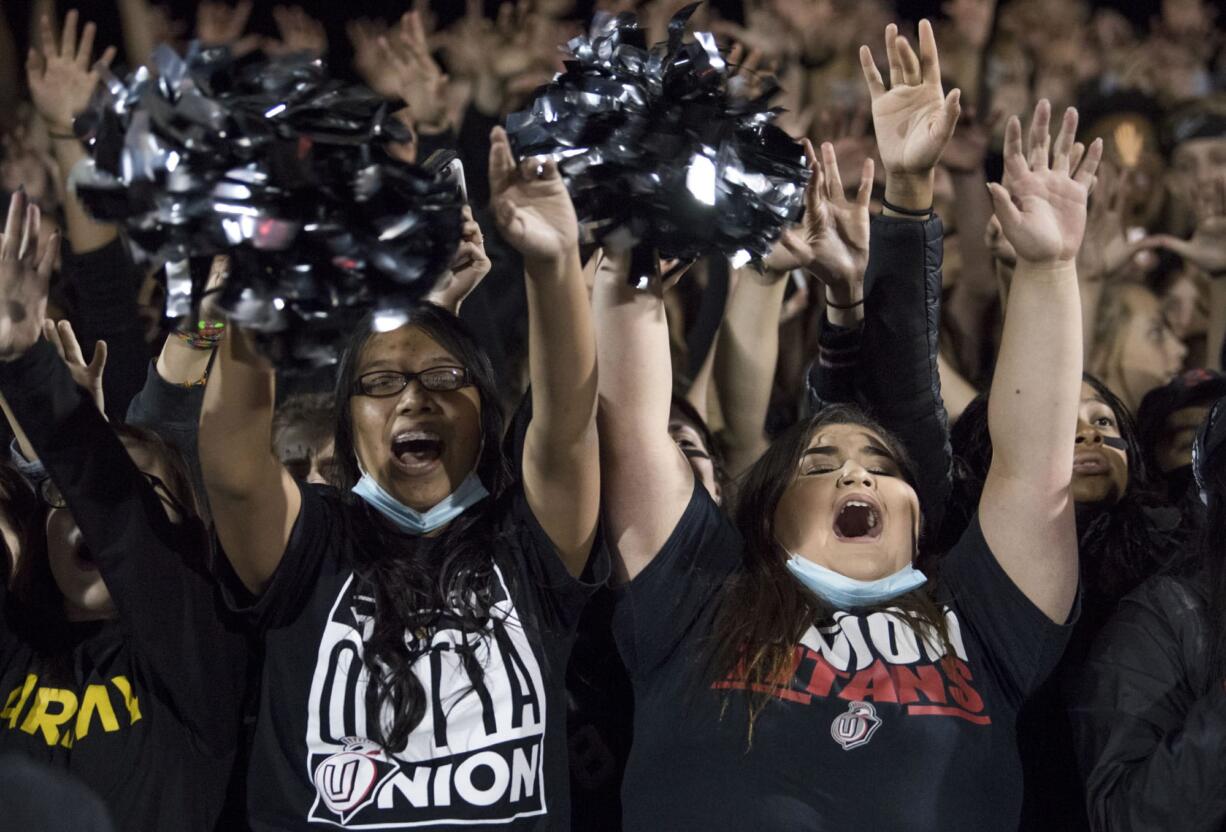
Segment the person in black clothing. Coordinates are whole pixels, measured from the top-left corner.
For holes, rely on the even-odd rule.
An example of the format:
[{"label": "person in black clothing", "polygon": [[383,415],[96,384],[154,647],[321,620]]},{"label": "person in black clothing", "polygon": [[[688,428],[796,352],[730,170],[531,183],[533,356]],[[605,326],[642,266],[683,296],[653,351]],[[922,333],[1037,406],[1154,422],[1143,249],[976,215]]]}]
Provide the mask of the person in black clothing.
[{"label": "person in black clothing", "polygon": [[[598,347],[602,360],[600,422],[607,531],[623,582],[613,629],[635,688],[635,731],[624,791],[625,829],[1006,829],[1016,825],[1021,793],[1013,720],[1022,701],[1050,671],[1063,648],[1074,610],[1077,582],[1070,457],[1081,367],[1079,305],[1074,260],[1084,227],[1086,197],[1102,148],[1096,141],[1074,165],[1075,111],[1067,112],[1049,159],[1043,154],[1022,155],[1020,125],[1012,118],[1005,138],[1012,193],[993,185],[993,203],[1020,258],[994,383],[1000,394],[990,416],[996,455],[978,515],[931,585],[912,565],[923,517],[907,452],[891,434],[852,408],[828,408],[779,437],[741,485],[734,525],[721,515],[664,433],[669,371],[656,365],[667,343],[659,297],[607,281],[596,287]],[[886,171],[922,170],[937,157],[956,116],[957,95],[943,96],[931,26],[920,25],[920,56],[887,28],[892,85],[888,93],[866,48],[861,57],[873,97],[878,140]],[[810,186],[806,236],[821,252],[825,202],[843,199],[832,157],[826,149]],[[865,268],[866,254],[842,245],[837,257],[821,256],[812,264],[840,274]],[[838,222],[868,225],[867,188]],[[906,177],[887,183],[886,201],[910,211],[899,192]],[[826,240],[848,240],[847,229],[833,224]]]},{"label": "person in black clothing", "polygon": [[205,480],[220,543],[234,572],[229,601],[248,615],[266,648],[260,707],[248,779],[249,820],[256,830],[349,827],[460,829],[568,829],[564,672],[580,611],[607,568],[595,544],[600,482],[595,426],[595,352],[579,255],[575,212],[555,165],[513,161],[505,132],[494,131],[490,161],[495,210],[503,235],[523,253],[531,316],[532,415],[522,439],[522,459],[510,461],[501,452],[502,417],[492,370],[469,330],[447,311],[426,302],[409,309],[407,324],[387,332],[359,329],[342,359],[336,390],[335,458],[342,490],[297,483],[270,452],[274,375],[241,328],[228,328],[206,391],[199,437]]},{"label": "person in black clothing", "polygon": [[37,228],[38,216],[20,193],[13,198],[0,251],[0,390],[50,476],[39,487],[47,508],[44,546],[23,547],[10,580],[0,587],[0,697],[0,748],[28,755],[76,775],[103,799],[119,830],[212,830],[218,819],[239,740],[239,718],[247,654],[242,635],[225,625],[219,597],[206,565],[207,541],[185,466],[165,444],[146,430],[108,426],[89,392],[78,386],[53,346],[42,336],[51,253],[34,252],[23,233]]},{"label": "person in black clothing", "polygon": [[1161,830],[1165,832],[1215,832],[1226,826],[1226,753],[1226,566],[1221,544],[1226,531],[1226,401],[1218,400],[1197,437],[1201,489],[1206,502],[1207,520],[1197,547],[1199,560],[1194,569],[1154,577],[1126,598],[1096,640],[1092,653],[1073,690],[1072,717],[1080,765],[1086,780],[1088,812],[1093,830]]},{"label": "person in black clothing", "polygon": [[1183,512],[1190,522],[1199,522],[1204,507],[1192,483],[1191,447],[1198,428],[1203,422],[1210,406],[1219,398],[1226,395],[1226,376],[1209,369],[1194,369],[1181,374],[1164,386],[1148,392],[1137,412],[1138,431],[1147,466],[1164,484],[1168,502],[1188,509]]}]

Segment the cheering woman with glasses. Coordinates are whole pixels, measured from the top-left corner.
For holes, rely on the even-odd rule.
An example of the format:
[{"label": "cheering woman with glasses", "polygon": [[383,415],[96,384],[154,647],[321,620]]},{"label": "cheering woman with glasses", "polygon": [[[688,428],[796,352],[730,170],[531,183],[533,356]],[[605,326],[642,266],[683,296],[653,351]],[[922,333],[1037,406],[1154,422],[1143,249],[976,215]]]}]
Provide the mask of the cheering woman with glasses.
[{"label": "cheering woman with glasses", "polygon": [[212,830],[219,825],[240,736],[240,714],[249,653],[239,627],[226,627],[224,607],[206,566],[207,538],[184,461],[152,432],[125,426],[109,427],[89,391],[79,386],[44,333],[48,283],[57,236],[41,251],[35,251],[40,214],[20,192],[13,197],[0,247],[0,392],[50,476],[39,485],[44,530],[38,534],[28,515],[38,510],[24,505],[26,535],[14,565],[0,587],[0,751],[22,753],[72,772],[101,796],[118,829]]},{"label": "cheering woman with glasses", "polygon": [[492,206],[503,235],[524,257],[529,313],[532,416],[521,439],[522,459],[507,460],[502,451],[503,417],[489,359],[457,317],[428,302],[409,309],[407,323],[389,332],[360,327],[342,358],[336,386],[335,447],[339,489],[294,481],[269,450],[275,377],[241,328],[229,328],[206,393],[199,437],[204,476],[218,538],[238,582],[229,591],[231,603],[249,617],[265,646],[261,698],[248,781],[249,820],[255,829],[299,829],[346,825],[359,828],[567,829],[568,823],[564,675],[575,624],[605,565],[588,562],[596,532],[599,498],[594,335],[579,259],[577,218],[554,164],[515,163],[503,130],[494,130],[490,160]]}]

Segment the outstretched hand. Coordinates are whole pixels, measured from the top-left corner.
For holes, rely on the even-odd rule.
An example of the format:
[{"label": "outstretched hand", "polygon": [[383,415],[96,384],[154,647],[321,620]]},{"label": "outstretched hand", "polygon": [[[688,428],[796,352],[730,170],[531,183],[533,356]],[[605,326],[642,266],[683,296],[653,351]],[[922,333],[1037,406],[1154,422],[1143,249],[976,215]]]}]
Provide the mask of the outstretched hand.
[{"label": "outstretched hand", "polygon": [[941,84],[939,58],[931,24],[926,19],[919,23],[919,57],[904,37],[899,36],[896,24],[889,24],[884,32],[891,87],[887,90],[868,46],[860,46],[860,61],[872,102],[872,114],[879,152],[887,174],[917,175],[930,173],[935,167],[958,122],[960,110],[960,90],[956,89],[945,95]]},{"label": "outstretched hand", "polygon": [[491,205],[502,236],[529,261],[557,261],[578,250],[578,220],[569,194],[554,162],[525,159],[517,164],[513,157],[506,132],[500,127],[495,127],[491,133],[489,172],[491,191]]},{"label": "outstretched hand", "polygon": [[244,33],[253,8],[253,0],[241,0],[233,7],[222,0],[204,0],[197,9],[196,36],[204,46],[228,46],[235,57],[240,57],[260,48],[261,38],[257,35]]},{"label": "outstretched hand", "polygon": [[65,17],[62,35],[57,44],[49,16],[45,15],[39,21],[41,50],[30,48],[26,66],[32,100],[50,130],[64,134],[71,133],[75,116],[85,110],[100,79],[101,72],[109,66],[116,53],[115,47],[108,47],[96,63],[91,63],[97,26],[91,22],[85,25],[77,39],[78,12],[72,9]]},{"label": "outstretched hand", "polygon": [[842,304],[859,300],[869,253],[869,207],[875,162],[867,158],[863,162],[859,187],[854,201],[847,198],[840,175],[836,153],[832,143],[822,143],[820,161],[810,142],[804,140],[805,151],[810,163],[811,177],[806,189],[806,212],[800,228],[786,230],[780,242],[791,258],[783,258],[778,245],[765,262],[770,269],[802,267],[819,279]]},{"label": "outstretched hand", "polygon": [[[1078,118],[1077,111],[1070,107],[1065,113],[1049,158],[1049,141],[1033,141],[1029,159],[1023,154],[1020,122],[1016,116],[1010,118],[1005,131],[1004,159],[1009,188],[993,183],[988,186],[1003,233],[1016,251],[1018,259],[1032,264],[1053,265],[1074,262],[1085,231],[1087,198],[1103,153],[1103,142],[1098,138],[1089,146],[1079,164],[1075,164],[1074,140]],[[1044,100],[1036,109],[1036,113],[1047,104]]]},{"label": "outstretched hand", "polygon": [[0,239],[0,361],[16,360],[41,338],[46,311],[51,271],[59,241],[58,233],[52,235],[43,246],[41,251],[37,251],[41,216],[38,208],[29,202],[24,192],[19,191],[12,196],[4,232]]},{"label": "outstretched hand", "polygon": [[66,320],[56,322],[48,319],[43,322],[43,335],[50,342],[67,365],[74,382],[88,392],[101,413],[105,414],[105,402],[103,388],[103,375],[107,358],[107,346],[105,341],[97,340],[91,360],[86,363],[81,347],[70,322]]},{"label": "outstretched hand", "polygon": [[300,7],[275,6],[272,13],[281,39],[265,39],[263,43],[263,51],[270,56],[276,56],[292,54],[305,54],[315,57],[322,57],[327,51],[328,44],[326,30],[320,22],[309,15]]},{"label": "outstretched hand", "polygon": [[375,53],[383,66],[390,69],[394,77],[395,94],[404,98],[416,127],[438,132],[447,126],[447,105],[446,90],[448,79],[432,56],[426,32],[419,12],[415,10],[406,13],[395,27],[375,39]]},{"label": "outstretched hand", "polygon": [[1171,251],[1215,278],[1226,277],[1226,175],[1219,175],[1213,179],[1202,183],[1197,192],[1196,208],[1197,222],[1192,238],[1186,240],[1166,234],[1153,235],[1142,240],[1139,245],[1144,248],[1161,248]]}]

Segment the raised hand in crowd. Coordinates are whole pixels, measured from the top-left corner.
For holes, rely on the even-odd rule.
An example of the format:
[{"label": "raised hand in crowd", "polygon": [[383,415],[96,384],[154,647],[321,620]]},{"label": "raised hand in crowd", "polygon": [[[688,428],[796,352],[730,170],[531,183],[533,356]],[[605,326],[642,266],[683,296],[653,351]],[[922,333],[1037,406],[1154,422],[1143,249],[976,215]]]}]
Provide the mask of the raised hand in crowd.
[{"label": "raised hand in crowd", "polygon": [[[432,56],[421,14],[415,10],[404,14],[398,24],[375,39],[375,52],[381,64],[390,68],[396,96],[403,98],[408,106],[410,115],[417,130],[426,134],[443,132],[449,127],[446,90],[448,79]],[[388,83],[383,78],[379,83]]]},{"label": "raised hand in crowd", "polygon": [[1127,236],[1125,213],[1133,187],[1131,174],[1104,160],[1099,169],[1094,192],[1090,198],[1085,239],[1078,256],[1078,275],[1081,280],[1109,279],[1128,263],[1133,256],[1145,246],[1142,240],[1130,241]]},{"label": "raised hand in crowd", "polygon": [[[1074,139],[1078,118],[1076,110],[1069,108],[1063,116],[1060,131],[1049,153],[1049,141],[1032,143],[1029,160],[1022,153],[1020,121],[1014,115],[1006,127],[1005,166],[1009,185],[989,183],[995,212],[1004,233],[1016,252],[1020,264],[1043,267],[1068,266],[1074,263],[1086,229],[1087,198],[1102,156],[1102,141],[1097,139],[1083,157],[1074,149]],[[1039,121],[1039,112],[1046,102],[1040,102],[1034,120]]]},{"label": "raised hand in crowd", "polygon": [[394,98],[398,96],[398,78],[393,66],[384,60],[379,44],[379,39],[385,36],[389,29],[384,21],[360,18],[346,22],[346,30],[353,52],[353,66],[366,84],[373,90],[385,98]]},{"label": "raised hand in crowd", "polygon": [[816,277],[825,286],[828,317],[831,322],[843,326],[854,326],[863,316],[863,284],[869,249],[869,206],[873,181],[874,163],[870,157],[862,162],[859,186],[854,199],[849,199],[845,192],[834,147],[830,142],[821,145],[821,160],[817,157],[807,139],[804,143],[812,174],[806,190],[806,211],[800,228],[786,230],[775,249],[766,261],[766,267],[774,271],[799,267]]},{"label": "raised hand in crowd", "polygon": [[480,227],[474,219],[470,205],[463,208],[464,219],[460,244],[449,268],[441,277],[426,299],[439,305],[458,315],[462,302],[477,286],[493,266],[484,248],[484,240]]},{"label": "raised hand in crowd", "polygon": [[71,136],[75,117],[85,109],[100,79],[100,73],[108,68],[117,53],[115,47],[106,47],[97,62],[91,61],[97,29],[93,22],[86,23],[77,39],[78,12],[72,9],[65,16],[62,34],[57,43],[49,16],[40,20],[42,49],[30,49],[26,66],[31,97],[38,111],[53,134]]},{"label": "raised hand in crowd", "polygon": [[879,151],[886,175],[886,212],[891,214],[893,206],[908,212],[931,210],[935,168],[956,127],[960,112],[960,92],[957,88],[945,95],[941,82],[939,58],[931,24],[925,19],[919,23],[919,56],[904,37],[899,36],[896,24],[886,26],[885,43],[891,85],[887,89],[868,46],[860,46],[860,62],[871,96],[873,121]]},{"label": "raised hand in crowd", "polygon": [[568,192],[554,162],[528,159],[515,163],[507,136],[503,128],[495,128],[491,135],[490,171],[491,207],[503,238],[524,256],[529,273],[535,264],[555,264],[572,255],[578,257],[578,221]]},{"label": "raised hand in crowd", "polygon": [[0,238],[0,361],[10,361],[19,357],[42,337],[54,254],[59,242],[58,233],[42,244],[38,245],[41,214],[37,207],[31,204],[23,192],[18,191],[11,198],[3,234]]},{"label": "raised hand in crowd", "polygon": [[262,38],[255,34],[244,34],[253,8],[253,0],[240,0],[232,7],[225,0],[204,0],[197,9],[196,26],[196,36],[204,46],[229,46],[233,55],[239,58],[260,48]]},{"label": "raised hand in crowd", "polygon": [[1201,182],[1196,192],[1196,225],[1192,237],[1187,240],[1167,234],[1153,235],[1140,242],[1147,248],[1163,248],[1178,255],[1188,262],[1215,278],[1226,278],[1226,174],[1220,174],[1213,179]]},{"label": "raised hand in crowd", "polygon": [[320,22],[309,15],[300,7],[275,6],[272,13],[280,36],[279,39],[265,39],[262,44],[263,51],[270,55],[305,54],[315,57],[321,57],[327,52],[328,44],[326,30]]},{"label": "raised hand in crowd", "polygon": [[103,387],[103,378],[107,357],[107,346],[105,341],[97,340],[91,359],[87,362],[71,323],[67,320],[55,321],[45,319],[42,328],[44,337],[56,350],[68,367],[74,381],[89,393],[97,406],[100,413],[105,414],[105,399]]}]

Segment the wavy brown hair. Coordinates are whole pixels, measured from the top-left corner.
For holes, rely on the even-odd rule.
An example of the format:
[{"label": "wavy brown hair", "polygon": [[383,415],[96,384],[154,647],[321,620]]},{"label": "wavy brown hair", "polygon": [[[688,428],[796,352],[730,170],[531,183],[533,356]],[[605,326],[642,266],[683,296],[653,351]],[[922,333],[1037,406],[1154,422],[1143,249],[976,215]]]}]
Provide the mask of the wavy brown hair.
[{"label": "wavy brown hair", "polygon": [[[807,420],[798,423],[780,436],[745,475],[739,487],[733,519],[744,540],[743,570],[723,588],[712,632],[709,674],[712,682],[732,677],[749,683],[743,692],[749,707],[748,742],[752,743],[754,723],[766,705],[790,684],[795,647],[809,627],[832,624],[836,609],[803,586],[784,566],[789,554],[777,542],[774,529],[776,507],[795,477],[798,464],[812,437],[822,428],[837,424],[855,424],[876,433],[902,470],[904,479],[915,488],[915,467],[902,442],[856,407],[840,404],[826,407]],[[934,597],[934,583],[930,580],[926,585],[871,609],[893,613],[925,636],[935,633],[950,656],[953,652],[944,613]]]}]

